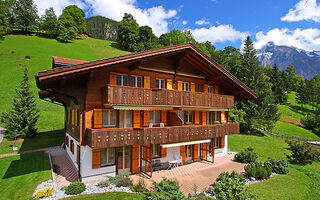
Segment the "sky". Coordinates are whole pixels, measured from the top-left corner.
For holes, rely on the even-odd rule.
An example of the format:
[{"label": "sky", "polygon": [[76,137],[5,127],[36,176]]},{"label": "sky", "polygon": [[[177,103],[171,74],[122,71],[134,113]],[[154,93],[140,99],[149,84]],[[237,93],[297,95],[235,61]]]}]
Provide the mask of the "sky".
[{"label": "sky", "polygon": [[255,48],[260,48],[271,41],[278,45],[284,45],[296,47],[308,51],[320,51],[320,0],[216,0],[33,0],[38,8],[38,13],[41,17],[47,7],[53,7],[57,15],[61,14],[64,7],[74,4],[83,9],[87,17],[101,15],[119,21],[120,21],[125,13],[131,13],[140,26],[147,25],[151,27],[155,35],[159,36],[174,29],[185,30],[190,30],[197,41],[202,42],[209,41],[213,43],[217,49],[222,49],[227,46],[241,47],[245,38],[249,35],[254,42]]}]

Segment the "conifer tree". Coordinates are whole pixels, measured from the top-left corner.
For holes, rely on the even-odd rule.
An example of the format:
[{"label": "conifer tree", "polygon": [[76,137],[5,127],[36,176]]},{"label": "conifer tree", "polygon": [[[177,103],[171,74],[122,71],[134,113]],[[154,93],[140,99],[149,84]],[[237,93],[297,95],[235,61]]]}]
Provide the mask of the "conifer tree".
[{"label": "conifer tree", "polygon": [[281,104],[285,104],[286,103],[288,98],[286,93],[285,92],[285,85],[282,73],[279,70],[278,66],[275,63],[272,69],[270,77],[272,84],[272,90],[275,96],[275,103]]},{"label": "conifer tree", "polygon": [[9,9],[6,1],[0,0],[0,39],[2,39],[3,35],[5,35],[7,32],[9,24],[8,21],[7,16],[8,18]]},{"label": "conifer tree", "polygon": [[301,112],[303,108],[303,104],[309,103],[308,102],[308,96],[306,86],[305,80],[303,79],[301,80],[300,80],[298,84],[297,91],[296,99],[299,104],[301,104]]},{"label": "conifer tree", "polygon": [[17,26],[24,31],[34,31],[37,27],[37,21],[39,17],[38,18],[37,11],[37,7],[34,3],[33,0],[18,0],[20,1],[16,1],[15,6],[14,12],[16,23]]},{"label": "conifer tree", "polygon": [[8,138],[14,138],[15,130],[17,134],[17,138],[21,138],[30,137],[28,138],[35,136],[37,132],[36,124],[39,117],[39,110],[36,104],[34,96],[30,88],[30,85],[27,66],[26,68],[25,66],[23,78],[19,88],[16,89],[16,96],[13,102],[11,109],[7,112],[2,113],[1,120],[7,130],[5,136]]},{"label": "conifer tree", "polygon": [[54,7],[49,7],[51,8],[46,9],[44,15],[42,15],[41,20],[42,21],[41,25],[41,29],[47,31],[47,33],[50,35],[51,39],[53,35],[57,35],[58,31],[58,22],[57,17],[53,8]]}]

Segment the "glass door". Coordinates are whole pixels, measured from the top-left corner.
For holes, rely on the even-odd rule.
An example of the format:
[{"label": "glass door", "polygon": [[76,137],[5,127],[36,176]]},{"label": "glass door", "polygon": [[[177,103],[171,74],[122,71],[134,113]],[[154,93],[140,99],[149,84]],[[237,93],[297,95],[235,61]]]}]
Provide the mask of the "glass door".
[{"label": "glass door", "polygon": [[124,146],[122,147],[118,147],[118,172],[120,173],[125,172],[129,172],[130,170],[130,153],[131,147],[129,146]]},{"label": "glass door", "polygon": [[193,145],[186,145],[186,160],[189,161],[187,160],[192,160],[192,153],[193,147],[192,149]]}]

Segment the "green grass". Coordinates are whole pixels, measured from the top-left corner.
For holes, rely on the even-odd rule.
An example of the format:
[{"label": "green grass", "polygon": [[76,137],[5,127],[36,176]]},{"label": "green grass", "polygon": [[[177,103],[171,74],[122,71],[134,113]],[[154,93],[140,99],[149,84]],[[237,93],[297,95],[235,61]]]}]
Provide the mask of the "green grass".
[{"label": "green grass", "polygon": [[126,200],[141,200],[145,199],[145,195],[140,193],[132,193],[114,192],[108,192],[110,193],[92,194],[86,195],[82,195],[66,198],[64,199],[67,200],[75,199],[80,200],[84,199],[97,200],[107,200],[105,199],[112,200],[119,200],[117,199]]},{"label": "green grass", "polygon": [[308,130],[300,126],[295,125],[293,124],[280,121],[279,121],[277,122],[276,123],[274,129],[284,132],[294,135],[300,136],[303,137],[315,139],[320,140],[320,137],[315,134],[310,130]]},{"label": "green grass", "polygon": [[[15,88],[20,82],[23,74],[23,70],[21,66],[26,65],[29,67],[29,74],[33,91],[40,109],[40,117],[38,123],[39,132],[42,133],[60,130],[64,128],[64,124],[63,122],[64,116],[63,107],[39,99],[34,76],[40,71],[51,69],[52,65],[52,56],[59,56],[90,61],[100,59],[114,57],[130,53],[117,49],[117,44],[114,42],[83,37],[83,39],[76,40],[72,43],[61,43],[53,39],[43,38],[34,36],[16,35],[7,35],[3,41],[0,41],[0,78],[1,82],[0,87],[0,113],[9,109],[15,94]],[[40,147],[52,146],[62,142],[62,135],[52,137],[48,135],[48,141],[52,141],[52,145],[48,142],[44,142]],[[13,143],[5,140],[5,144],[0,145],[0,153],[6,152],[11,152],[11,147],[7,148]],[[37,147],[36,145],[23,145],[21,146],[26,146],[26,149]],[[30,56],[31,60],[26,60],[24,56]],[[54,141],[54,138],[60,141]]]},{"label": "green grass", "polygon": [[35,189],[38,184],[51,178],[50,164],[47,155],[46,157],[42,151],[34,153],[12,156],[0,159],[0,200],[13,200],[11,199],[20,200],[33,199],[32,195]]}]

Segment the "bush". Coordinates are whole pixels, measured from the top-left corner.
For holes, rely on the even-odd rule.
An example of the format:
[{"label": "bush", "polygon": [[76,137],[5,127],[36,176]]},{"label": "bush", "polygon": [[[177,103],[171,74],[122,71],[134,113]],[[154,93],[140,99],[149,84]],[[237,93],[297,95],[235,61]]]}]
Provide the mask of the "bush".
[{"label": "bush", "polygon": [[71,183],[65,190],[65,193],[69,195],[73,195],[82,193],[83,192],[86,190],[86,187],[84,183],[80,182],[75,182]]},{"label": "bush", "polygon": [[306,127],[304,128],[311,130],[316,133],[319,133],[320,121],[320,117],[318,116],[307,115],[306,117],[305,115],[305,117],[301,119],[301,123]]},{"label": "bush", "polygon": [[130,173],[128,172],[124,172],[126,173],[122,173],[114,177],[109,177],[109,178],[108,182],[117,186],[118,187],[129,187],[133,185],[133,184],[129,177]]},{"label": "bush", "polygon": [[245,200],[255,199],[255,198],[251,193],[247,192],[247,190],[245,187],[245,180],[242,174],[238,174],[237,172],[233,171],[230,175],[228,172],[224,172],[220,174],[217,180],[215,181],[214,186],[214,191],[208,192],[210,193],[216,197],[216,199],[220,200],[231,199],[247,199]]},{"label": "bush", "polygon": [[148,198],[148,199],[157,200],[181,200],[186,199],[186,198],[182,192],[180,191],[180,187],[178,182],[176,181],[170,180],[166,178],[162,178],[164,179],[159,183],[153,182],[153,189],[147,194]]},{"label": "bush", "polygon": [[46,188],[42,189],[38,191],[34,194],[34,197],[39,199],[42,198],[52,196],[54,192],[54,188]]},{"label": "bush", "polygon": [[97,184],[97,186],[101,188],[108,187],[110,184],[109,180],[104,180],[106,181],[102,181]]},{"label": "bush", "polygon": [[255,162],[258,157],[256,153],[254,152],[252,148],[248,148],[244,150],[235,155],[235,160],[242,163],[246,163]]},{"label": "bush", "polygon": [[146,187],[145,183],[143,179],[139,179],[139,181],[135,186],[134,184],[131,188],[132,191],[137,192],[143,193],[148,191]]},{"label": "bush", "polygon": [[248,177],[253,177],[257,179],[266,179],[270,177],[272,172],[272,167],[271,165],[268,161],[263,164],[259,162],[255,162],[248,164],[250,165],[245,166],[245,171]]},{"label": "bush", "polygon": [[273,159],[269,159],[269,162],[272,168],[272,172],[279,174],[287,174],[289,172],[288,163],[286,160],[279,160]]},{"label": "bush", "polygon": [[121,173],[118,175],[114,177],[108,176],[109,180],[108,178],[109,183],[114,184],[115,184],[116,180],[123,177],[130,177],[128,176],[132,173],[128,172],[124,172],[126,173]]},{"label": "bush", "polygon": [[311,149],[311,145],[303,142],[295,141],[286,141],[290,147],[287,149],[291,151],[291,155],[286,155],[288,159],[288,160],[291,164],[304,165],[310,164],[314,161],[317,160],[315,153],[316,152]]}]

